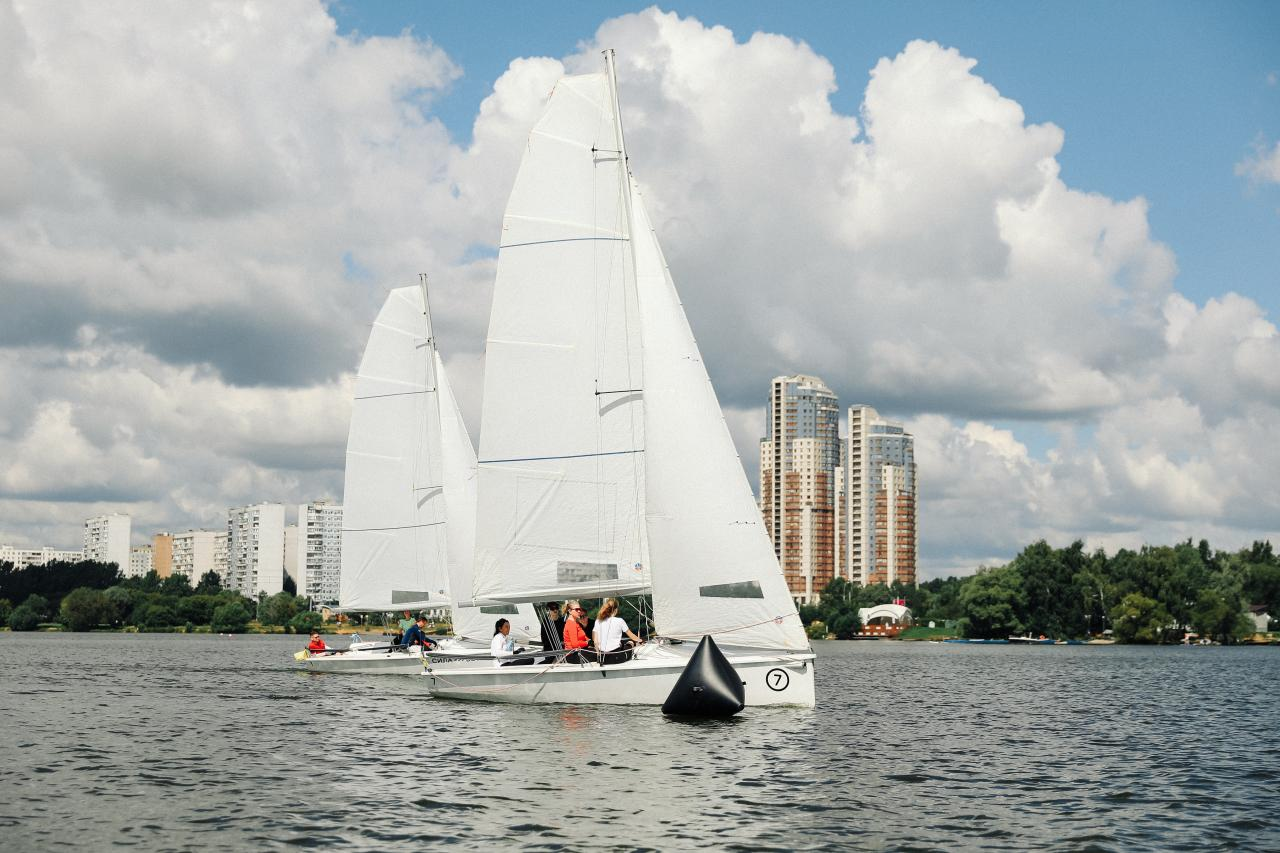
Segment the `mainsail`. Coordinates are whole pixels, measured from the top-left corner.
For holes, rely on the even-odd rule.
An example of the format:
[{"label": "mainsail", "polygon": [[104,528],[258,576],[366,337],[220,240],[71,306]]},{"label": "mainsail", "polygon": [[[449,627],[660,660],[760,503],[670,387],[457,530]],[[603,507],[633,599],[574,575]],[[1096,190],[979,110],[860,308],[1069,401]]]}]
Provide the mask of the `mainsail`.
[{"label": "mainsail", "polygon": [[375,322],[358,372],[346,455],[340,608],[351,610],[388,611],[448,605],[446,511],[440,452],[440,411],[435,398],[437,374],[422,290],[416,286],[391,290]]},{"label": "mainsail", "polygon": [[562,78],[531,135],[505,215],[488,341],[479,470],[475,595],[505,602],[651,591],[657,632],[670,637],[715,636],[720,643],[771,649],[805,650],[808,644],[639,194],[630,178],[610,74]]},{"label": "mainsail", "polygon": [[640,339],[623,195],[624,175],[605,76],[596,74],[561,79],[531,137],[505,213],[488,337],[480,448],[475,570],[477,599],[532,601],[633,592],[648,588],[649,572],[643,531],[644,433]]}]

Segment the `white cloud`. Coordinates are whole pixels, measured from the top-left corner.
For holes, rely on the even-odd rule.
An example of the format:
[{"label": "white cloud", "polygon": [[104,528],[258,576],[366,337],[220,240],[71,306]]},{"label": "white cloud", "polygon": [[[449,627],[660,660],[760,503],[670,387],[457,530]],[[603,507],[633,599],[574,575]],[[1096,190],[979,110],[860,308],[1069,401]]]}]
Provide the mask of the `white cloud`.
[{"label": "white cloud", "polygon": [[[959,51],[921,40],[839,81],[830,62],[799,41],[759,32],[740,42],[729,30],[654,10],[607,20],[574,56],[515,58],[478,111],[468,147],[453,143],[431,106],[461,71],[440,47],[409,35],[369,39],[340,36],[322,5],[303,1],[150,8],[0,4],[0,304],[0,537],[72,545],[82,516],[108,507],[134,511],[138,528],[216,523],[229,503],[339,496],[351,372],[384,290],[430,272],[434,314],[459,398],[474,429],[479,408],[482,348],[501,214],[529,128],[560,73],[599,68],[601,46],[616,47],[630,156],[747,469],[754,472],[767,380],[780,372],[817,373],[843,396],[903,417],[917,436],[921,471],[923,552],[932,573],[996,561],[1037,536],[1111,546],[1207,535],[1224,546],[1275,533],[1280,504],[1271,439],[1280,424],[1280,342],[1258,304],[1231,292],[1198,306],[1176,292],[1174,254],[1151,235],[1144,199],[1113,199],[1066,185],[1057,159],[1069,128],[1033,123]],[[1048,423],[1057,444],[1034,451],[1007,422]],[[858,116],[840,115],[829,104],[837,85],[865,89]],[[1264,180],[1280,154],[1259,146],[1241,173]],[[52,499],[72,489],[80,502]]]},{"label": "white cloud", "polygon": [[1280,183],[1280,141],[1269,147],[1261,136],[1253,145],[1253,150],[1235,165],[1235,174],[1246,177],[1254,184]]}]

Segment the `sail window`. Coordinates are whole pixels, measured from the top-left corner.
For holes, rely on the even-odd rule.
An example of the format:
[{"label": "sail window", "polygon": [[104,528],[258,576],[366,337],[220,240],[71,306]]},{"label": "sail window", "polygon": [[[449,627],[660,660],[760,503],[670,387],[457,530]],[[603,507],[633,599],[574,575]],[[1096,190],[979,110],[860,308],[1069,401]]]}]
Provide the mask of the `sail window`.
[{"label": "sail window", "polygon": [[763,592],[759,582],[755,580],[736,582],[703,586],[699,587],[699,593],[701,597],[718,598],[763,599]]},{"label": "sail window", "polygon": [[430,600],[431,594],[427,591],[415,591],[391,590],[391,604],[411,603]]},{"label": "sail window", "polygon": [[502,604],[504,605],[481,606],[479,609],[482,614],[497,615],[518,615],[519,611],[517,606],[513,604]]},{"label": "sail window", "polygon": [[613,581],[618,579],[618,567],[616,563],[598,563],[571,561],[558,561],[557,566],[557,584],[562,585],[572,585],[593,583],[603,581]]}]

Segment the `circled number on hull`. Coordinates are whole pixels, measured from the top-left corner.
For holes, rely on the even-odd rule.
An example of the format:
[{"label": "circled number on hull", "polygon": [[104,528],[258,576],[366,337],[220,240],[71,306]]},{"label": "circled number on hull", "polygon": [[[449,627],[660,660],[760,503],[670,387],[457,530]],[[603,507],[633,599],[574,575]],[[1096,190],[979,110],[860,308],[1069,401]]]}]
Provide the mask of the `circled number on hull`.
[{"label": "circled number on hull", "polygon": [[771,690],[777,692],[785,690],[789,685],[789,674],[786,670],[779,668],[775,668],[768,671],[765,676],[766,686]]}]

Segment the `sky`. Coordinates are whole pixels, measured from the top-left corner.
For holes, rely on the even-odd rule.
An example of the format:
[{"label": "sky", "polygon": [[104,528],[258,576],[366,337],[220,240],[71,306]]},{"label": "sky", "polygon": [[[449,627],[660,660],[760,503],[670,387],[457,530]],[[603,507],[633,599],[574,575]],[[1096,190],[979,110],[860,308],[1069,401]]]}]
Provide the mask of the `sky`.
[{"label": "sky", "polygon": [[0,543],[76,547],[84,516],[113,510],[133,514],[135,542],[158,530],[223,526],[228,505],[340,497],[352,380],[370,324],[386,291],[430,273],[435,327],[473,436],[477,435],[485,332],[503,207],[530,127],[559,75],[598,69],[602,47],[615,47],[630,158],[741,455],[753,483],[769,378],[790,371],[820,375],[846,403],[866,403],[907,425],[918,441],[922,575],[939,576],[1006,561],[1035,538],[1113,549],[1202,538],[1223,549],[1280,536],[1280,336],[1280,8],[1272,3],[687,3],[658,7],[618,3],[358,3],[42,4],[0,0]]}]

